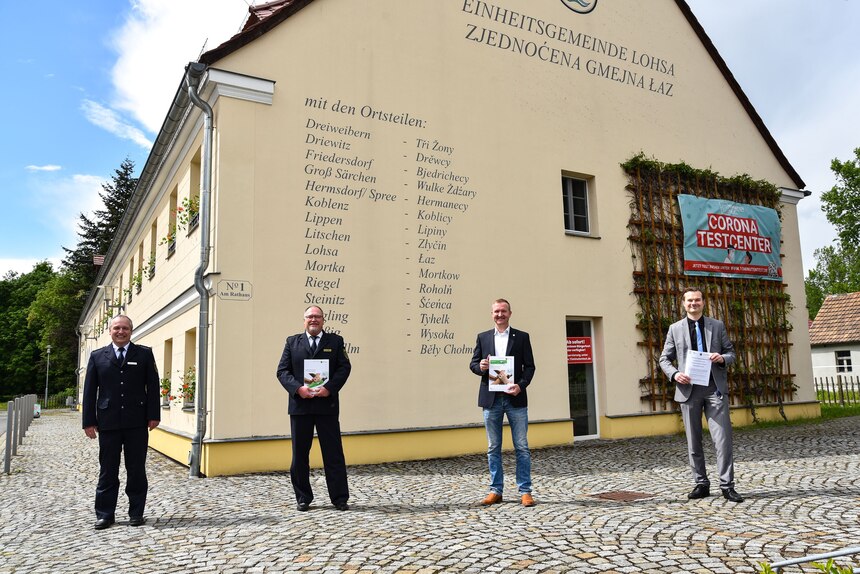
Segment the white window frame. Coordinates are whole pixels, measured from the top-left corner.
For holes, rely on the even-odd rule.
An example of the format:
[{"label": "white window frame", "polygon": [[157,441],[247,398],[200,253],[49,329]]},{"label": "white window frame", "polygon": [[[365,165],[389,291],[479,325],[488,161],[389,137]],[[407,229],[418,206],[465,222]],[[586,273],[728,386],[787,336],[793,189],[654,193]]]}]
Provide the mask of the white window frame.
[{"label": "white window frame", "polygon": [[836,373],[853,373],[851,352],[850,350],[835,350]]},{"label": "white window frame", "polygon": [[564,225],[566,234],[582,236],[594,236],[595,232],[591,191],[591,178],[562,173],[562,192]]}]

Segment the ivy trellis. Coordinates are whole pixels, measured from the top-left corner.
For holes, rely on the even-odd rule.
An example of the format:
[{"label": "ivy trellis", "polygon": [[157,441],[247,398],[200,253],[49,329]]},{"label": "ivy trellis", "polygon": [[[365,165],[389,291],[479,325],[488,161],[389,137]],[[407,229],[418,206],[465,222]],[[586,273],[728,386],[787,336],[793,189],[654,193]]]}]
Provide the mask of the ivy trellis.
[{"label": "ivy trellis", "polygon": [[790,365],[788,335],[792,328],[787,316],[792,306],[783,282],[758,279],[688,276],[684,274],[683,229],[676,195],[683,194],[774,208],[781,215],[780,191],[771,183],[754,180],[745,175],[727,178],[708,170],[695,169],[685,164],[663,164],[640,153],[621,165],[628,176],[631,214],[628,226],[633,268],[633,292],[638,303],[637,326],[642,338],[639,344],[647,356],[647,372],[640,379],[641,398],[653,412],[670,412],[678,409],[673,400],[674,388],[659,368],[658,361],[669,325],[684,315],[680,297],[685,287],[693,285],[701,287],[705,295],[705,314],[724,320],[737,355],[737,361],[729,370],[728,382],[731,404],[748,406],[755,421],[757,406],[777,405],[784,419],[783,401],[790,401],[796,389]]}]

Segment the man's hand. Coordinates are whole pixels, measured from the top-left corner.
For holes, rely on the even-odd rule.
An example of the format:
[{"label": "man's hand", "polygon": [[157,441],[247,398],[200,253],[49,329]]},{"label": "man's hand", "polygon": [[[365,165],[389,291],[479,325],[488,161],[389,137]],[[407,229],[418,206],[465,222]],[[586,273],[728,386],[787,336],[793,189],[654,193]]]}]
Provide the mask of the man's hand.
[{"label": "man's hand", "polygon": [[680,371],[675,374],[675,382],[679,383],[680,384],[690,384],[691,380],[691,379],[688,375]]},{"label": "man's hand", "polygon": [[489,359],[490,355],[488,355],[487,358],[481,360],[479,366],[480,370],[483,371],[487,371],[489,368]]},{"label": "man's hand", "polygon": [[305,386],[300,386],[297,392],[299,397],[305,399],[309,399],[314,398],[315,394],[309,387]]},{"label": "man's hand", "polygon": [[97,436],[97,427],[93,426],[90,427],[86,427],[85,426],[84,431],[87,437],[91,439],[95,439]]},{"label": "man's hand", "polygon": [[723,363],[724,359],[722,355],[717,353],[711,353],[709,358],[712,363]]},{"label": "man's hand", "polygon": [[510,395],[512,396],[516,396],[521,393],[521,388],[518,384],[514,384],[510,386],[509,386],[505,393]]},{"label": "man's hand", "polygon": [[161,421],[155,420],[149,420],[148,423],[148,430],[151,431],[157,427],[159,426],[160,422]]}]

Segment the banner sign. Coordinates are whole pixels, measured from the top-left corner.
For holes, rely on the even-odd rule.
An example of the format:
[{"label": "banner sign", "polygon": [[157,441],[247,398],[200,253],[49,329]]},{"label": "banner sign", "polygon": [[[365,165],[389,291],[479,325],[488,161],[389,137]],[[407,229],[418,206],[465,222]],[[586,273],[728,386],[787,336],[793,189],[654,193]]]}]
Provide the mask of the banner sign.
[{"label": "banner sign", "polygon": [[588,364],[593,363],[591,337],[567,337],[567,350],[568,364]]},{"label": "banner sign", "polygon": [[738,278],[755,278],[782,281],[782,272],[780,258],[781,227],[778,214],[774,209],[714,199],[705,199],[690,195],[678,195],[684,234],[684,269],[686,275],[712,276]]}]

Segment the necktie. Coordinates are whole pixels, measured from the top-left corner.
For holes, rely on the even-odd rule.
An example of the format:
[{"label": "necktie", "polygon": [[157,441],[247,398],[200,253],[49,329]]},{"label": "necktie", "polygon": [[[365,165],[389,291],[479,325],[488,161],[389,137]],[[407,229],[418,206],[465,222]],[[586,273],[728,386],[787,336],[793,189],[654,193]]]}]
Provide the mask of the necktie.
[{"label": "necktie", "polygon": [[700,352],[704,352],[704,347],[701,333],[698,321],[694,322],[695,327],[697,350]]},{"label": "necktie", "polygon": [[317,336],[313,336],[312,338],[311,347],[311,353],[314,355],[317,349]]},{"label": "necktie", "polygon": [[118,361],[119,361],[121,365],[125,362],[124,361],[125,348],[119,348],[118,351]]}]

